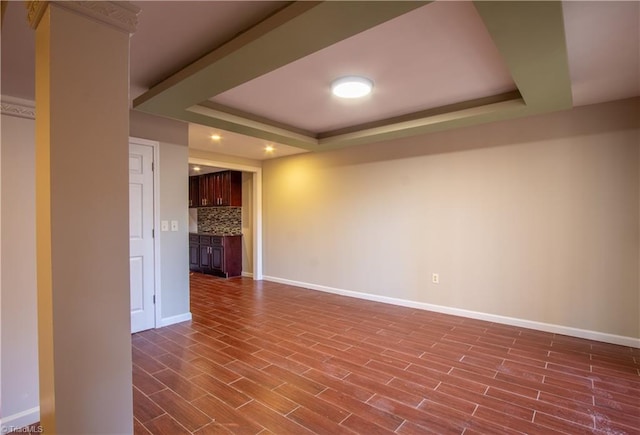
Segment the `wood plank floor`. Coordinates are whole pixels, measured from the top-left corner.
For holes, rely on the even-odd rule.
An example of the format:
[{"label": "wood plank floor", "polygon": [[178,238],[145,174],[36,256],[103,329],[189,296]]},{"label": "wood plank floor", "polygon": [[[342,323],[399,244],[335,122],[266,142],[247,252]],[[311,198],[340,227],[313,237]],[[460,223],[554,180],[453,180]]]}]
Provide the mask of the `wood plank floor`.
[{"label": "wood plank floor", "polygon": [[640,349],[636,349],[452,316],[338,296],[284,285],[241,278],[226,280],[194,273],[191,277],[193,321],[132,335],[133,348],[134,420],[136,434],[356,434],[459,434],[640,433]]}]

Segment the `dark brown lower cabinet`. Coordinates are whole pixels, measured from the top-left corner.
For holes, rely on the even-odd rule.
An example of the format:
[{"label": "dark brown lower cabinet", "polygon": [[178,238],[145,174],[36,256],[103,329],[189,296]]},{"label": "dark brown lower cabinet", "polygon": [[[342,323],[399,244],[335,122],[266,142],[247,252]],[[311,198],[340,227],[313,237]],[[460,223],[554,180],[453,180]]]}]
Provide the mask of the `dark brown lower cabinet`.
[{"label": "dark brown lower cabinet", "polygon": [[211,246],[207,245],[202,245],[202,243],[199,247],[199,267],[204,273],[207,269],[211,269],[212,264],[211,257]]},{"label": "dark brown lower cabinet", "polygon": [[189,234],[189,266],[190,270],[198,270],[200,263],[200,255],[199,236],[196,234]]},{"label": "dark brown lower cabinet", "polygon": [[225,269],[225,265],[224,261],[225,259],[225,255],[224,248],[220,245],[212,245],[210,249],[211,249],[211,268],[215,270],[221,271]]},{"label": "dark brown lower cabinet", "polygon": [[190,256],[189,261],[191,270],[223,277],[227,277],[240,276],[242,271],[242,236],[217,236],[194,234],[190,234]]}]

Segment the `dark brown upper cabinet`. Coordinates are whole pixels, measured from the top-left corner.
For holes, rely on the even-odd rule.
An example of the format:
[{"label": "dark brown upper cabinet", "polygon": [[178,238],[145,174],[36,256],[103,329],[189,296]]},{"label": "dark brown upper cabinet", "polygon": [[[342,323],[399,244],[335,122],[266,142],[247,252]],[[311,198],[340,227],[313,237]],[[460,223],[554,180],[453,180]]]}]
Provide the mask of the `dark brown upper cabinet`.
[{"label": "dark brown upper cabinet", "polygon": [[223,171],[214,173],[197,176],[193,176],[189,178],[189,203],[191,207],[242,206],[242,173],[239,171]]}]

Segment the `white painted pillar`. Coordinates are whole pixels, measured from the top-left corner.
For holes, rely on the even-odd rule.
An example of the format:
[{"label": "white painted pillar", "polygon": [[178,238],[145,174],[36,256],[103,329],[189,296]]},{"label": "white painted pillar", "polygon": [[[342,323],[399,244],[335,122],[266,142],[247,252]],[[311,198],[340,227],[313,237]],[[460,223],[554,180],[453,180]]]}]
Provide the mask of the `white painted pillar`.
[{"label": "white painted pillar", "polygon": [[46,433],[103,433],[124,434],[133,432],[132,405],[128,233],[129,38],[136,26],[138,9],[126,2],[60,2],[34,1],[27,3],[29,21],[36,32],[36,215],[40,397],[41,422]]}]

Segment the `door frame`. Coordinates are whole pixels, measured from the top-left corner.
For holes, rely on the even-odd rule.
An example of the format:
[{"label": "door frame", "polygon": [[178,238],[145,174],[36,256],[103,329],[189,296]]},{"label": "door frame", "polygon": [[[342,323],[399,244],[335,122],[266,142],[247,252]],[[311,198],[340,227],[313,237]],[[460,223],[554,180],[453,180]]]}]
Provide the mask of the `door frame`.
[{"label": "door frame", "polygon": [[263,280],[263,260],[262,245],[263,241],[262,230],[262,168],[243,164],[231,163],[220,160],[216,160],[189,156],[188,163],[222,168],[252,173],[253,203],[253,220],[252,224],[253,234],[253,280]]},{"label": "door frame", "polygon": [[150,146],[153,151],[153,228],[154,235],[153,240],[154,289],[155,302],[154,307],[154,329],[159,327],[161,316],[161,302],[162,298],[161,285],[160,260],[161,251],[160,248],[160,232],[155,230],[160,229],[160,207],[159,203],[160,199],[159,190],[160,167],[159,160],[159,142],[130,136],[129,139],[129,144],[134,144],[146,146]]}]

